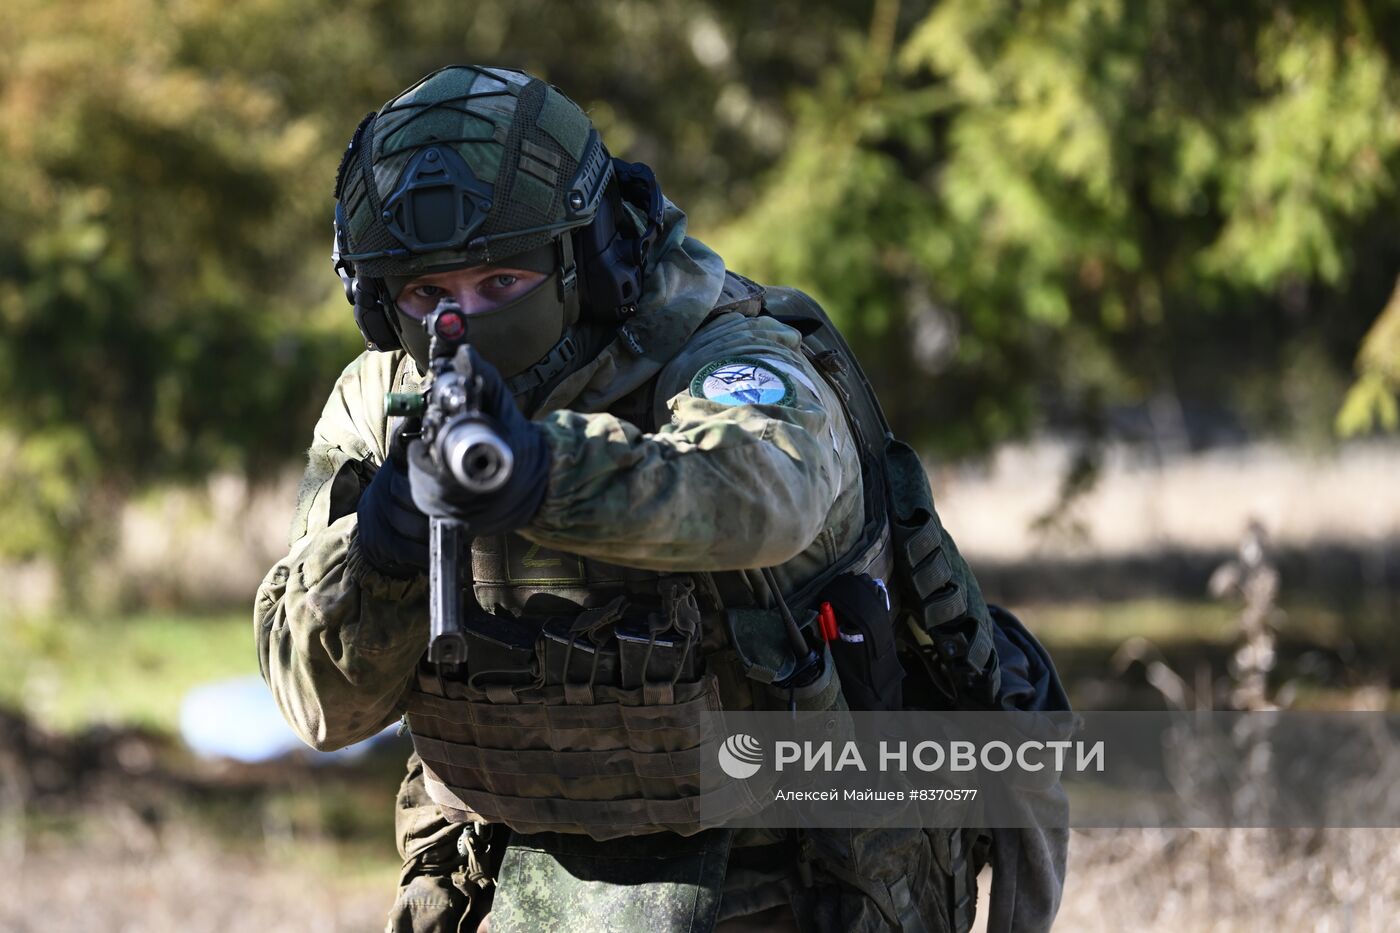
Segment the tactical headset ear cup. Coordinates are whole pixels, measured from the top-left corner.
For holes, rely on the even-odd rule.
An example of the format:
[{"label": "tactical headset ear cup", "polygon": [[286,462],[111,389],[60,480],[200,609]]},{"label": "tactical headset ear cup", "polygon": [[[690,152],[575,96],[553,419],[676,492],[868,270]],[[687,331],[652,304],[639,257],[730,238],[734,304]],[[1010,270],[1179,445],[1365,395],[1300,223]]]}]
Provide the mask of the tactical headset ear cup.
[{"label": "tactical headset ear cup", "polygon": [[392,313],[385,305],[384,301],[376,295],[376,290],[357,278],[354,287],[354,315],[357,325],[369,348],[374,350],[385,351],[400,349],[402,345],[401,338],[390,317]]},{"label": "tactical headset ear cup", "polygon": [[401,348],[402,342],[391,318],[393,311],[386,298],[372,282],[365,281],[359,276],[354,263],[341,257],[348,251],[342,203],[337,199],[334,216],[334,238],[332,256],[333,266],[344,288],[346,299],[353,307],[355,321],[368,347],[373,350],[388,351]]},{"label": "tactical headset ear cup", "polygon": [[[640,296],[648,256],[659,235],[665,202],[651,168],[641,163],[630,163],[614,158],[611,162],[613,174],[592,222],[574,231],[575,251],[578,261],[579,292],[586,317],[609,324],[621,324],[634,310]],[[647,221],[641,233],[629,233],[630,223],[620,224],[624,201],[639,209]]]}]

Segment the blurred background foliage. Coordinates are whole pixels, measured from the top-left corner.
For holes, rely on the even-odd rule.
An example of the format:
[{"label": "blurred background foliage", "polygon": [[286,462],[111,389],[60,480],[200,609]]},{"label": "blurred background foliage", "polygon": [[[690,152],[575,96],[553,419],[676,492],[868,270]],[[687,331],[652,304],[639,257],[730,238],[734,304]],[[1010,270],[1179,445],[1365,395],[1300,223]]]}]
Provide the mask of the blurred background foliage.
[{"label": "blurred background foliage", "polygon": [[[402,744],[339,770],[293,758],[247,765],[199,757],[175,738],[274,729],[232,700],[259,686],[247,615],[254,583],[281,551],[299,461],[331,382],[362,347],[328,260],[334,167],[359,118],[426,72],[459,60],[524,68],[552,80],[588,110],[615,154],[650,163],[699,235],[743,274],[812,291],[838,320],[864,359],[897,428],[943,464],[986,457],[988,470],[936,469],[940,508],[996,601],[1014,606],[1048,644],[1078,708],[1157,709],[1164,671],[1223,708],[1261,658],[1281,704],[1311,709],[1398,709],[1396,444],[1350,444],[1335,457],[1306,456],[1347,436],[1400,429],[1400,3],[1353,0],[503,0],[3,0],[0,8],[0,480],[0,927],[91,930],[94,915],[140,930],[188,929],[192,915],[225,929],[367,929],[381,922],[397,873],[388,802],[402,770]],[[1144,929],[1204,929],[1207,923],[1385,929],[1393,836],[1311,836],[1303,856],[1264,833],[1261,857],[1229,835],[1076,836],[1063,924],[1090,930],[1131,914]],[[1202,599],[1248,517],[1278,532],[1277,645],[1243,641],[1236,602]],[[184,702],[207,686],[231,689],[203,721]],[[1174,924],[1161,880],[1199,895]]]},{"label": "blurred background foliage", "polygon": [[0,317],[0,455],[0,556],[80,562],[111,539],[110,516],[133,492],[229,470],[267,478],[298,459],[329,385],[359,341],[327,259],[334,166],[358,118],[422,74],[453,60],[503,64],[541,73],[586,107],[616,154],[653,163],[669,195],[691,213],[692,229],[746,275],[811,290],[852,335],[900,430],[947,457],[982,453],[998,442],[1048,428],[1093,443],[1111,435],[1182,448],[1247,437],[1320,438],[1395,426],[1400,369],[1400,301],[1377,320],[1396,282],[1400,204],[1400,7],[1352,2],[1105,0],[982,0],[746,3],[741,0],[623,0],[619,2],[310,0],[10,0],[0,8]]}]

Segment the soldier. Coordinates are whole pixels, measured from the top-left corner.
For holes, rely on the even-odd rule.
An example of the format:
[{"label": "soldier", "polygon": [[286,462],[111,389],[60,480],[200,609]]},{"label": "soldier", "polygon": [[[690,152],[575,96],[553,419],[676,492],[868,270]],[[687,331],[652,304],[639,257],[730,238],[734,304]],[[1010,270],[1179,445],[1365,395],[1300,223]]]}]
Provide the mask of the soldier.
[{"label": "soldier", "polygon": [[[969,925],[974,864],[953,834],[911,829],[830,834],[700,831],[641,799],[672,796],[683,804],[690,775],[653,773],[643,796],[634,777],[563,778],[589,749],[561,746],[549,729],[551,710],[568,709],[598,749],[629,748],[627,710],[669,710],[684,741],[686,710],[846,706],[839,676],[818,654],[792,647],[789,668],[759,677],[746,661],[745,639],[789,644],[782,618],[837,571],[889,578],[889,535],[870,547],[859,435],[834,385],[805,352],[801,334],[769,313],[779,294],[726,271],[722,258],[686,233],[685,215],[662,196],[648,168],[611,159],[586,115],[558,89],[520,72],[454,65],[429,75],[360,123],[336,177],[336,264],[368,348],[340,376],[318,422],[298,500],[290,550],[260,585],[254,619],[263,674],[287,720],[308,744],[327,751],[368,737],[403,716],[417,748],[399,796],[396,827],[405,865],[390,930],[599,928],[677,929],[752,928],[953,930]],[[385,391],[419,391],[426,383],[429,344],[421,321],[446,297],[467,314],[469,347],[456,362],[481,378],[482,409],[515,455],[510,481],[490,495],[473,495],[434,469],[421,444],[384,412]],[[464,596],[471,644],[462,670],[427,664],[428,515],[465,521],[473,536]],[[959,609],[975,624],[987,611],[952,542],[945,542],[939,593],[962,593]],[[575,654],[591,659],[585,681],[574,674]]]}]

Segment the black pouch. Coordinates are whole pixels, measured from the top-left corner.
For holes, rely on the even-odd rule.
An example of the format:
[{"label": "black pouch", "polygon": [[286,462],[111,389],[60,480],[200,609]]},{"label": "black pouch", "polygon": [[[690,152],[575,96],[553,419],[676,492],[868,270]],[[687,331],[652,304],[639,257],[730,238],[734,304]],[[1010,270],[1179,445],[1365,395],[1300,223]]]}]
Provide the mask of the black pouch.
[{"label": "black pouch", "polygon": [[536,649],[535,645],[539,630],[539,623],[512,617],[495,616],[484,613],[468,617],[463,623],[463,634],[466,645],[467,673],[470,681],[483,685],[520,685],[532,683],[537,676]]},{"label": "black pouch", "polygon": [[834,579],[820,595],[819,600],[831,604],[837,623],[836,637],[829,642],[832,657],[841,681],[846,701],[852,710],[897,710],[902,708],[902,682],[906,674],[898,659],[892,617],[885,589],[867,575],[842,574]]},{"label": "black pouch", "polygon": [[621,683],[624,688],[636,688],[648,683],[684,681],[691,682],[699,677],[699,659],[694,640],[672,630],[652,634],[645,626],[623,623],[615,629],[621,661]]},{"label": "black pouch", "polygon": [[571,620],[555,618],[546,621],[541,630],[541,636],[546,686],[588,687],[591,701],[591,688],[598,686],[615,686],[618,682],[618,657],[616,641],[604,632],[574,631]]}]

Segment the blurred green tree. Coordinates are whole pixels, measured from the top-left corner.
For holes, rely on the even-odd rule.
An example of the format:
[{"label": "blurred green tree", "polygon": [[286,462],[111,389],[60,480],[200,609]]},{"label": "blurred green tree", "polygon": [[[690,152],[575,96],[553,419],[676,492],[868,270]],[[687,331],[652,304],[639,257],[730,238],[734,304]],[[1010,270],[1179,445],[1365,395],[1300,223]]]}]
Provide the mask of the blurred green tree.
[{"label": "blurred green tree", "polygon": [[1363,341],[1357,360],[1358,379],[1348,393],[1344,404],[1337,416],[1337,431],[1344,436],[1358,435],[1378,427],[1391,432],[1400,430],[1400,404],[1396,401],[1400,390],[1400,282],[1396,288],[1383,312],[1377,319]]},{"label": "blurred green tree", "polygon": [[0,173],[7,186],[0,204],[0,385],[8,402],[0,416],[0,556],[83,561],[102,540],[116,505],[132,491],[225,468],[263,477],[300,454],[327,386],[358,344],[328,264],[330,183],[344,141],[361,115],[417,76],[454,60],[522,66],[553,80],[586,106],[617,154],[652,162],[670,194],[740,272],[809,289],[826,303],[866,356],[900,430],[949,453],[975,452],[1044,424],[1101,430],[1105,410],[1137,404],[1160,414],[1196,403],[1241,412],[1250,428],[1294,429],[1331,417],[1361,336],[1395,279],[1400,123],[1397,14],[1378,4],[1250,0],[1181,6],[1161,0],[944,0],[940,3],[659,0],[601,4],[514,0],[392,2],[388,0],[14,0],[0,7]]},{"label": "blurred green tree", "polygon": [[1278,2],[1176,4],[1161,0],[944,0],[901,35],[897,2],[881,0],[864,44],[852,43],[818,88],[798,99],[792,141],[757,202],[723,231],[721,250],[764,277],[802,283],[830,305],[873,360],[898,426],[950,451],[975,452],[1051,419],[1095,427],[1111,405],[1141,405],[1165,422],[1189,405],[1242,411],[1253,427],[1297,429],[1327,424],[1341,399],[1344,365],[1394,277],[1400,158],[1400,85],[1393,63],[1397,14],[1382,5]]},{"label": "blurred green tree", "polygon": [[[743,97],[733,118],[714,124],[696,113],[711,108],[721,85],[742,86],[735,61],[743,43],[735,24],[760,20],[758,66],[780,89],[825,58],[823,39],[778,43],[776,29],[798,25],[797,5],[760,12],[738,2],[694,10],[680,3],[562,4],[526,0],[474,3],[470,16],[446,0],[401,4],[385,0],[161,3],[156,0],[16,0],[0,10],[0,28],[9,38],[0,60],[0,173],[8,185],[0,210],[0,387],[9,403],[0,416],[0,483],[14,492],[0,501],[0,557],[53,556],[77,566],[107,539],[116,504],[136,489],[228,468],[263,477],[301,452],[330,380],[356,353],[358,340],[328,265],[331,178],[345,140],[361,115],[417,76],[454,60],[501,61],[547,74],[584,100],[599,100],[593,114],[618,149],[654,159],[677,192],[703,183],[722,193],[724,171],[740,173],[782,144],[764,120],[779,111],[778,98]],[[845,14],[838,7],[811,20],[835,26]]]},{"label": "blurred green tree", "polygon": [[312,415],[324,370],[354,345],[334,338],[325,316],[307,312],[326,303],[325,289],[304,279],[304,219],[316,209],[322,141],[311,118],[293,113],[266,83],[184,61],[180,26],[159,2],[128,0],[103,4],[17,0],[0,11],[0,26],[13,41],[0,62],[0,168],[7,190],[0,212],[0,310],[6,334],[0,350],[0,386],[8,402],[0,421],[6,451],[0,476],[10,493],[0,502],[1,548],[14,557],[44,552],[79,561],[123,494],[149,481],[198,475],[217,467],[266,468],[292,452],[281,433]]}]

